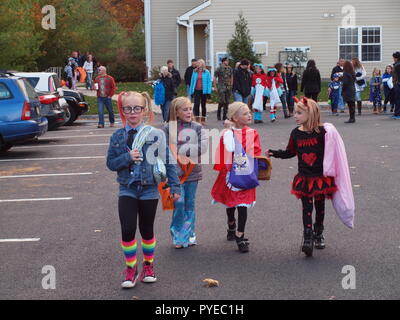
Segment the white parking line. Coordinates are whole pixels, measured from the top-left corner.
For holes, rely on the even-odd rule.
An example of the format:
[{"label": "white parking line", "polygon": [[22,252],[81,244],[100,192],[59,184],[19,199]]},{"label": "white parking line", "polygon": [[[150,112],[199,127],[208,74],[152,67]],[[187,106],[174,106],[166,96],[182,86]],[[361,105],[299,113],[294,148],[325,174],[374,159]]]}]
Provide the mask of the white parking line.
[{"label": "white parking line", "polygon": [[89,156],[87,157],[65,157],[47,158],[32,158],[14,159],[4,159],[0,160],[0,162],[7,162],[26,161],[41,161],[60,160],[71,160],[90,159],[103,159],[106,157],[104,156]]},{"label": "white parking line", "polygon": [[97,144],[64,144],[46,145],[41,145],[23,146],[17,146],[13,147],[13,151],[15,149],[27,149],[36,148],[34,149],[41,148],[62,147],[72,147],[91,146],[103,146],[110,145],[107,143],[99,143]]},{"label": "white parking line", "polygon": [[106,134],[96,135],[95,134],[89,135],[83,135],[65,136],[62,135],[50,137],[46,136],[43,136],[44,141],[45,140],[50,139],[69,138],[80,138],[97,137],[111,137],[111,132],[110,134]]},{"label": "white parking line", "polygon": [[0,239],[0,243],[4,243],[17,242],[36,242],[42,240],[39,238],[24,238],[20,239]]},{"label": "white parking line", "polygon": [[63,198],[44,198],[20,199],[16,199],[0,200],[0,203],[11,202],[25,202],[42,201],[56,201],[67,200],[71,200],[74,198],[70,197],[67,197]]},{"label": "white parking line", "polygon": [[28,178],[45,177],[49,177],[68,176],[72,176],[87,175],[91,175],[94,173],[90,172],[85,172],[87,173],[68,173],[50,174],[42,174],[24,175],[20,175],[4,176],[0,176],[0,179],[4,179],[21,178]]}]

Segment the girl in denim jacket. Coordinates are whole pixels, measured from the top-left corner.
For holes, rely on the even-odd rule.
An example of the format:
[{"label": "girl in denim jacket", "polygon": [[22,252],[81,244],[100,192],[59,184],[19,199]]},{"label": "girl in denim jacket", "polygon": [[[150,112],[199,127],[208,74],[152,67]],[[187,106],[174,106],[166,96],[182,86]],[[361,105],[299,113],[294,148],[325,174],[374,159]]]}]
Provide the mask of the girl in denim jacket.
[{"label": "girl in denim jacket", "polygon": [[122,288],[131,288],[135,286],[139,276],[136,257],[137,243],[135,237],[137,226],[139,220],[139,229],[142,237],[141,241],[144,259],[140,280],[145,283],[151,283],[157,280],[153,269],[154,253],[156,242],[154,234],[154,222],[157,209],[159,194],[156,182],[153,175],[153,161],[155,150],[160,158],[165,154],[168,182],[175,200],[179,199],[180,187],[175,164],[169,164],[169,152],[164,133],[160,130],[154,128],[147,137],[142,150],[131,150],[136,134],[144,127],[145,117],[152,121],[151,99],[147,93],[129,92],[120,94],[118,102],[119,111],[124,127],[118,130],[111,136],[107,159],[107,168],[118,173],[117,180],[120,184],[118,205],[122,236],[121,244],[126,262],[125,280],[122,284]]}]

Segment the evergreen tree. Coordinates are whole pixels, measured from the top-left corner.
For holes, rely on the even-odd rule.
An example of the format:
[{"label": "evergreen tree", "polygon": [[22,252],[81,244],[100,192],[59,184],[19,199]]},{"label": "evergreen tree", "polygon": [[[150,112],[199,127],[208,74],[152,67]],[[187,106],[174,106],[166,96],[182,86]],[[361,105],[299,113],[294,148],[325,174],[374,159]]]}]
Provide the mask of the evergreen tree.
[{"label": "evergreen tree", "polygon": [[233,65],[237,62],[243,59],[248,59],[252,63],[260,63],[260,60],[253,50],[253,41],[250,35],[250,30],[249,30],[247,21],[244,17],[242,13],[239,13],[239,19],[235,23],[235,32],[232,36],[232,38],[229,42],[227,48],[227,53],[231,58],[231,62]]}]

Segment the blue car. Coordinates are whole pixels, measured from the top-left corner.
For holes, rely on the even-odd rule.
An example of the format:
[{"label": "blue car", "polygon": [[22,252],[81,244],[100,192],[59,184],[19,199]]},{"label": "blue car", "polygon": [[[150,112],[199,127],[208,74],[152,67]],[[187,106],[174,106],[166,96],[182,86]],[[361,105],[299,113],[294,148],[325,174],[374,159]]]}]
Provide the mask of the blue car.
[{"label": "blue car", "polygon": [[14,144],[31,140],[40,136],[47,132],[48,128],[48,122],[46,118],[41,116],[40,110],[41,106],[38,96],[32,86],[24,79],[13,76],[8,73],[0,71],[0,154],[8,151]]}]

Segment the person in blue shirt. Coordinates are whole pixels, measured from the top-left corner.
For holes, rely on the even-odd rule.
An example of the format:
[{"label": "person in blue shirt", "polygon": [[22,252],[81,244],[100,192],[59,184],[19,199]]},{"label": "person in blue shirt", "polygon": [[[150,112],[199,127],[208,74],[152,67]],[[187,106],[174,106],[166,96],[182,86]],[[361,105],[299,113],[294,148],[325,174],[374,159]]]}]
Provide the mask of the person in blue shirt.
[{"label": "person in blue shirt", "polygon": [[122,234],[121,244],[125,258],[126,264],[125,279],[122,284],[122,288],[134,288],[139,277],[136,254],[137,248],[137,242],[135,238],[136,230],[138,224],[142,239],[141,243],[143,251],[143,268],[139,279],[145,283],[151,283],[157,280],[153,266],[156,241],[154,233],[154,222],[159,198],[158,185],[154,175],[155,155],[161,158],[165,164],[169,187],[175,201],[180,197],[180,185],[176,169],[176,164],[171,159],[164,132],[149,126],[145,128],[151,130],[147,136],[141,149],[132,149],[135,138],[144,127],[146,118],[151,120],[154,116],[151,109],[151,98],[147,93],[129,92],[124,92],[119,95],[118,106],[124,127],[114,132],[110,139],[107,158],[107,167],[112,171],[117,171],[117,181],[120,185],[119,192],[118,208]]},{"label": "person in blue shirt", "polygon": [[342,84],[339,80],[340,76],[339,74],[335,73],[332,77],[333,80],[330,83],[328,87],[328,93],[331,101],[331,105],[332,115],[336,115],[337,116],[339,115],[337,110],[338,108],[341,90]]}]

